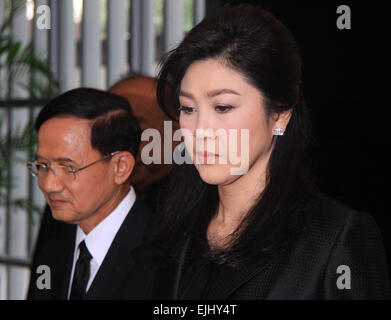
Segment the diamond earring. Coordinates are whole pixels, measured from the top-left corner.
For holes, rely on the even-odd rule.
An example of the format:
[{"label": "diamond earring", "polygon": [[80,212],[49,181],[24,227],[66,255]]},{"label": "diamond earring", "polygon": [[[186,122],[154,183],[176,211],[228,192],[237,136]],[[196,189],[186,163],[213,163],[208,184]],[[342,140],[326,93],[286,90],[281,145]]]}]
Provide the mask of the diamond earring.
[{"label": "diamond earring", "polygon": [[282,136],[284,133],[284,129],[282,128],[274,128],[273,131],[273,135],[280,136]]}]

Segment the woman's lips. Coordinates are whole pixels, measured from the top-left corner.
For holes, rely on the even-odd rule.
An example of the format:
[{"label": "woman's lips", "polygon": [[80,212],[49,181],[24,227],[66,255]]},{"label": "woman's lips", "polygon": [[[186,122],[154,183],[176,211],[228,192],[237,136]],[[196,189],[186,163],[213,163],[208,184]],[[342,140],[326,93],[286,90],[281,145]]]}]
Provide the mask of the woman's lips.
[{"label": "woman's lips", "polygon": [[203,152],[197,152],[196,155],[198,162],[198,163],[205,164],[212,164],[216,163],[216,159],[220,158],[219,157],[219,155],[205,151]]}]

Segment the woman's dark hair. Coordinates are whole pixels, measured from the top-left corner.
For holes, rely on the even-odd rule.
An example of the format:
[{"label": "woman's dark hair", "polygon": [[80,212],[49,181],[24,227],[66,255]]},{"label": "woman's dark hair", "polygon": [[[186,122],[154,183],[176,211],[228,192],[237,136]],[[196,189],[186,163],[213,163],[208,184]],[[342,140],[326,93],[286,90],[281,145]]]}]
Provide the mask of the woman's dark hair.
[{"label": "woman's dark hair", "polygon": [[[303,206],[314,190],[311,175],[306,162],[306,149],[310,135],[310,124],[308,112],[300,92],[301,72],[301,61],[296,43],[290,31],[270,13],[261,8],[248,5],[226,5],[216,15],[207,17],[190,31],[178,47],[167,54],[162,60],[157,89],[158,101],[164,111],[174,119],[178,116],[176,109],[179,105],[178,95],[182,78],[191,64],[199,60],[215,59],[242,74],[248,82],[259,90],[265,99],[265,108],[268,115],[286,110],[292,110],[291,118],[284,135],[276,139],[267,170],[266,186],[255,205],[246,215],[231,238],[230,247],[213,253],[208,249],[206,235],[208,223],[216,212],[219,200],[216,186],[209,185],[202,181],[193,165],[180,165],[173,171],[171,184],[168,188],[167,196],[159,209],[157,239],[160,253],[176,259],[181,247],[186,238],[192,235],[197,239],[199,253],[213,258],[219,263],[231,266],[255,262],[290,243],[304,225]],[[174,107],[166,101],[175,101]]]},{"label": "woman's dark hair", "polygon": [[126,99],[114,94],[96,89],[90,88],[77,88],[64,93],[53,99],[42,108],[35,122],[35,129],[38,132],[43,123],[54,117],[73,116],[94,121],[91,128],[91,146],[104,156],[116,151],[129,151],[136,158],[140,143],[141,135],[141,130],[138,122],[132,112],[130,104]]}]

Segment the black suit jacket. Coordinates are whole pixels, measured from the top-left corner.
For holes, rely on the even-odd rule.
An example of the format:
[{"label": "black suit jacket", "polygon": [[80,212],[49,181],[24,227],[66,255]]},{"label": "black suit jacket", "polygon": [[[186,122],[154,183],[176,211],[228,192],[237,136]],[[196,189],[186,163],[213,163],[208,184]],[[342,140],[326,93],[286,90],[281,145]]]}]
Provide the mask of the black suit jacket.
[{"label": "black suit jacket", "polygon": [[[383,243],[377,225],[370,215],[352,210],[338,202],[329,198],[321,196],[309,207],[308,218],[308,226],[299,237],[287,250],[277,252],[266,262],[238,268],[220,267],[217,274],[209,283],[205,299],[271,299],[275,300],[292,299],[390,299],[389,279]],[[153,299],[169,299],[173,297],[176,290],[175,285],[181,272],[180,263],[156,273],[156,279],[153,289]],[[348,275],[345,267],[338,271],[338,266],[348,266],[350,270],[350,289],[340,289],[337,284],[338,278],[342,276],[341,280]],[[187,295],[177,297],[181,299],[188,299]],[[183,251],[190,250],[185,245]]]},{"label": "black suit jacket", "polygon": [[[152,279],[150,271],[147,252],[144,246],[144,242],[150,211],[138,197],[117,233],[84,299],[130,299],[134,300],[145,299],[149,291]],[[68,290],[73,259],[76,233],[76,225],[63,224],[56,235],[46,239],[40,248],[35,258],[31,270],[31,276],[27,299],[67,299]],[[48,265],[51,272],[51,289],[37,289],[37,280],[40,275],[36,271],[39,265]]]}]

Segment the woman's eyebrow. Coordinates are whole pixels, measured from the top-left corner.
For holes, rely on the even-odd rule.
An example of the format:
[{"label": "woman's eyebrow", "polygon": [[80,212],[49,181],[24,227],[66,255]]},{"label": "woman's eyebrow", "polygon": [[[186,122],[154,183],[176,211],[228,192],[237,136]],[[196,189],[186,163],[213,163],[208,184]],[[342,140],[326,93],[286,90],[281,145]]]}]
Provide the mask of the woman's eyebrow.
[{"label": "woman's eyebrow", "polygon": [[207,94],[208,97],[214,97],[218,95],[225,94],[232,94],[241,96],[240,95],[240,94],[234,90],[226,88],[222,88],[224,89],[218,89],[210,91]]},{"label": "woman's eyebrow", "polygon": [[[207,96],[210,97],[214,97],[218,95],[225,94],[232,94],[241,96],[240,95],[240,94],[234,90],[226,88],[221,88],[223,89],[217,89],[207,92]],[[194,99],[193,95],[191,93],[181,90],[179,94],[179,96],[188,97],[186,98]]]},{"label": "woman's eyebrow", "polygon": [[193,95],[192,94],[185,91],[180,90],[182,91],[179,92],[179,96],[188,97],[186,98],[194,99]]}]

